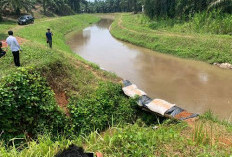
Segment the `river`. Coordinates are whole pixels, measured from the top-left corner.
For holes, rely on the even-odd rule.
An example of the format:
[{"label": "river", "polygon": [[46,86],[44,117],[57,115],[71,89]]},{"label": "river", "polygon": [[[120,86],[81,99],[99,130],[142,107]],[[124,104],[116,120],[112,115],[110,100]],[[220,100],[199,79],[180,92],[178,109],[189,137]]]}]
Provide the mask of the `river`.
[{"label": "river", "polygon": [[116,74],[124,79],[128,79],[135,84],[142,90],[146,92],[151,98],[160,98],[175,104],[191,112],[198,113],[200,114],[210,110],[214,113],[219,116],[220,119],[225,119],[231,122],[232,120],[232,71],[221,69],[203,62],[179,58],[169,55],[160,53],[117,40],[110,34],[109,30],[112,20],[108,19],[102,19],[101,21],[85,29],[81,32],[73,34],[68,42],[68,43],[73,51],[87,60],[96,63],[101,67]]}]

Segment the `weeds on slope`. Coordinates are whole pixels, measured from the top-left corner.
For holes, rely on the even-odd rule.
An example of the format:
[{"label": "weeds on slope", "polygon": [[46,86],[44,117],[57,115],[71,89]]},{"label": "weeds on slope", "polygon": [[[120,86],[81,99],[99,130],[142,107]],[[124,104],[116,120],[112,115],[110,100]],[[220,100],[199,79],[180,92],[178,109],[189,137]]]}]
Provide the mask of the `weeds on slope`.
[{"label": "weeds on slope", "polygon": [[[161,124],[157,124],[156,127],[150,126],[145,125],[142,121],[138,120],[135,124],[119,125],[115,125],[111,124],[112,127],[101,133],[97,131],[93,131],[88,135],[82,135],[78,137],[73,136],[72,138],[68,138],[63,136],[56,137],[56,141],[52,140],[51,136],[48,134],[41,136],[35,141],[28,142],[26,148],[20,151],[20,147],[13,147],[7,150],[3,145],[0,145],[0,152],[2,156],[15,157],[35,156],[42,157],[53,157],[58,151],[68,147],[69,145],[74,144],[79,146],[83,146],[86,151],[93,152],[101,152],[107,157],[111,157],[132,156],[136,157],[147,156],[225,156],[229,157],[232,152],[232,148],[227,146],[220,145],[218,142],[211,145],[206,143],[202,143],[193,139],[191,136],[192,132],[188,131],[189,129],[185,123],[173,123],[169,121],[165,123]],[[201,132],[196,135],[200,136]]]}]

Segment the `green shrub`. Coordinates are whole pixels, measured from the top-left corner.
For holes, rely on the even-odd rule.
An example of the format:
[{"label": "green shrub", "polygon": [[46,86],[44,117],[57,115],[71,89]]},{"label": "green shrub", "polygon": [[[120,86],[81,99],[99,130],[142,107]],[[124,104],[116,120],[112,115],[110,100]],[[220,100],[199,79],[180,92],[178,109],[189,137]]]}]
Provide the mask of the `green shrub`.
[{"label": "green shrub", "polygon": [[79,133],[88,133],[96,130],[101,131],[114,124],[134,123],[137,119],[141,119],[144,123],[149,124],[154,124],[158,122],[158,117],[139,108],[136,102],[136,99],[129,99],[123,94],[121,85],[119,84],[108,82],[103,82],[105,83],[100,83],[98,89],[92,94],[77,98],[72,98],[69,104],[69,108],[73,122],[72,124],[75,131]]},{"label": "green shrub", "polygon": [[113,122],[110,121],[114,121],[115,123],[124,122],[130,122],[134,120],[136,116],[135,109],[135,104],[134,100],[129,99],[123,95],[120,84],[109,83],[100,83],[99,87],[94,94],[87,95],[83,98],[73,98],[70,103],[69,107],[72,119],[73,119],[73,126],[76,131],[81,132],[88,132],[93,131],[96,129],[103,130]]},{"label": "green shrub", "polygon": [[6,139],[24,134],[25,133],[31,136],[35,135],[36,132],[47,130],[57,132],[63,130],[64,126],[65,117],[63,113],[59,109],[55,101],[53,92],[47,84],[45,79],[36,72],[32,70],[30,71],[24,68],[21,68],[14,73],[2,78],[0,85],[0,126],[2,134],[1,138]]}]

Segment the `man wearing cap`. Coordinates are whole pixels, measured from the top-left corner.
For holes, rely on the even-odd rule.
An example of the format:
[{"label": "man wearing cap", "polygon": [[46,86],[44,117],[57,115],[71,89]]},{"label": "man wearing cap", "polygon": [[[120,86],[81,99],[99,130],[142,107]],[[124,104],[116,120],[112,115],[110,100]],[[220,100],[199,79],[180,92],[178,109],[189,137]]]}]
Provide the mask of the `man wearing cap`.
[{"label": "man wearing cap", "polygon": [[46,34],[47,43],[48,43],[50,48],[52,48],[52,38],[53,34],[48,27]]},{"label": "man wearing cap", "polygon": [[6,41],[10,48],[12,52],[14,59],[15,66],[19,67],[20,65],[19,51],[21,50],[22,51],[19,44],[18,44],[17,40],[13,35],[13,31],[8,31],[8,35],[10,36],[6,39]]}]

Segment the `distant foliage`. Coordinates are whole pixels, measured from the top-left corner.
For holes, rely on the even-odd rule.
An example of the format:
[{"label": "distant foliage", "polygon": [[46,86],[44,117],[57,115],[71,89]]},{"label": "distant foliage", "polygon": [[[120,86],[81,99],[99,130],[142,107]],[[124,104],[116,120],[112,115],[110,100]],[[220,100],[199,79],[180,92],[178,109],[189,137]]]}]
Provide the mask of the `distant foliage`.
[{"label": "distant foliage", "polygon": [[61,131],[64,128],[63,123],[65,123],[65,117],[63,113],[59,110],[54,98],[54,94],[48,86],[46,82],[38,73],[34,72],[30,72],[22,67],[21,69],[14,73],[7,76],[1,80],[0,87],[0,126],[1,138],[7,139],[17,136],[25,134],[32,136],[38,132],[46,130],[53,132],[53,133]]},{"label": "distant foliage", "polygon": [[8,11],[10,10],[14,12],[15,14],[19,15],[21,14],[21,10],[23,9],[27,11],[27,12],[31,12],[32,7],[33,8],[35,0],[1,0],[0,3],[0,13],[1,15],[1,11],[8,10]]},{"label": "distant foliage", "polygon": [[209,11],[212,9],[217,9],[223,12],[228,13],[232,13],[232,1],[230,0],[222,0],[224,1],[216,0],[167,0],[145,0],[145,14],[151,18],[151,19],[156,18],[164,17],[167,18],[175,18],[188,19],[193,16],[197,13],[205,11]]},{"label": "distant foliage", "polygon": [[133,12],[138,13],[136,12],[142,11],[142,9],[143,1],[141,0],[97,0],[93,2],[89,2],[87,6],[86,11],[92,13],[104,13],[121,12]]},{"label": "distant foliage", "polygon": [[[54,13],[58,15],[70,15],[75,14],[75,12],[71,7],[69,4],[69,2],[65,0],[50,0],[46,3],[48,3],[47,6],[48,9]],[[79,11],[79,7],[77,11],[77,12]]]},{"label": "distant foliage", "polygon": [[195,14],[195,15],[186,22],[182,20],[168,18],[166,19],[162,19],[147,20],[146,17],[141,16],[140,19],[141,23],[145,23],[142,21],[146,21],[146,25],[150,28],[155,30],[158,29],[165,29],[170,31],[187,32],[201,33],[222,34],[231,34],[232,32],[232,15],[228,14],[222,13],[221,12],[216,10],[212,10],[211,12],[204,12]]}]

